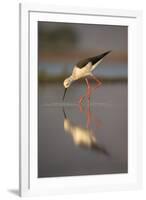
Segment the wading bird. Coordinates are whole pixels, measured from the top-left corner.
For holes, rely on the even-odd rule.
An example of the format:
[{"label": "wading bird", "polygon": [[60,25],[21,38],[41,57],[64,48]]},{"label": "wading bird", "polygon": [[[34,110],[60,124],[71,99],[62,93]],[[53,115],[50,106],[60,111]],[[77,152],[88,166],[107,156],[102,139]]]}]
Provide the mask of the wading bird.
[{"label": "wading bird", "polygon": [[[64,100],[67,90],[73,82],[82,78],[85,78],[87,86],[87,96],[88,100],[90,100],[91,90],[91,88],[88,80],[87,77],[91,77],[95,80],[97,84],[96,88],[100,86],[101,84],[101,82],[93,75],[92,71],[96,68],[106,55],[110,53],[112,51],[108,51],[104,53],[97,56],[87,58],[80,61],[74,66],[71,76],[65,79],[63,84],[65,88],[64,92],[63,99]],[[85,96],[81,96],[79,102],[80,103],[82,102]]]},{"label": "wading bird", "polygon": [[65,132],[71,136],[75,145],[80,147],[83,148],[96,151],[96,152],[104,154],[107,156],[109,156],[109,154],[107,150],[98,142],[94,132],[90,129],[92,128],[86,128],[81,126],[74,123],[70,120],[68,119],[64,109],[63,107],[64,119],[64,128]]}]

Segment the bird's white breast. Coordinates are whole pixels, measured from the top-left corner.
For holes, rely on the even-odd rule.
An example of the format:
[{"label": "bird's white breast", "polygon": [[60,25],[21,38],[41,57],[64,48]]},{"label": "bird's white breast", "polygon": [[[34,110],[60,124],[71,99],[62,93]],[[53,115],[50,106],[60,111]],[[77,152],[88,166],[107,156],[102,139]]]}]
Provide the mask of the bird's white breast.
[{"label": "bird's white breast", "polygon": [[88,63],[85,67],[81,68],[78,68],[76,65],[74,68],[72,74],[73,79],[75,80],[86,77],[87,76],[91,75],[92,68],[92,64],[90,63]]}]

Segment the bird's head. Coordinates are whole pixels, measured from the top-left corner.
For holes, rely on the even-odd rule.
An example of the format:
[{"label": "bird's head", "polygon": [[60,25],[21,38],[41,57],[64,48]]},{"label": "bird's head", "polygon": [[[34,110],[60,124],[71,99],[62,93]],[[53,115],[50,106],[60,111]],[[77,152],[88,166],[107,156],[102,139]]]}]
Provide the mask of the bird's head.
[{"label": "bird's head", "polygon": [[63,84],[65,88],[67,88],[71,85],[72,81],[72,78],[70,77],[66,79],[65,79]]},{"label": "bird's head", "polygon": [[65,79],[63,84],[65,89],[64,91],[63,100],[64,100],[66,92],[67,92],[67,90],[70,86],[73,81],[72,76],[68,77],[67,79]]}]

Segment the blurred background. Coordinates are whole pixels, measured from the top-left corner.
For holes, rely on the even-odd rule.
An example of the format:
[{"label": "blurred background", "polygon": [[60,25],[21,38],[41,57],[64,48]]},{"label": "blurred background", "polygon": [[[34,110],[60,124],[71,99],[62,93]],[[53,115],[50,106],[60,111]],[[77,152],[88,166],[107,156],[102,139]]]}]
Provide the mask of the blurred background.
[{"label": "blurred background", "polygon": [[70,76],[73,66],[80,60],[89,57],[95,56],[106,51],[112,50],[111,54],[107,56],[104,61],[94,73],[98,75],[102,80],[119,81],[125,81],[127,78],[127,26],[115,26],[101,25],[79,24],[62,23],[48,22],[38,22],[38,39],[39,71],[39,83],[54,82],[62,82],[69,74]]},{"label": "blurred background", "polygon": [[[98,25],[49,22],[38,22],[38,177],[47,177],[66,176],[123,173],[128,173],[128,155],[127,151],[128,147],[127,114],[127,78],[128,66],[127,53],[128,49],[127,44],[128,31],[126,26]],[[68,90],[66,95],[65,102],[61,102],[64,90],[63,83],[64,79],[70,75],[74,66],[79,60],[100,54],[111,49],[113,51],[106,56],[97,68],[93,72],[102,83],[100,87],[91,94],[90,114],[87,108],[87,101],[83,102],[83,110],[81,113],[77,103],[81,95],[85,95],[86,89],[86,84],[84,80],[74,82]],[[86,127],[88,115],[92,116],[90,127]],[[95,82],[90,79],[91,87],[95,86]],[[64,119],[63,108],[66,115],[68,119]],[[66,127],[64,127],[65,120],[68,120]]]}]

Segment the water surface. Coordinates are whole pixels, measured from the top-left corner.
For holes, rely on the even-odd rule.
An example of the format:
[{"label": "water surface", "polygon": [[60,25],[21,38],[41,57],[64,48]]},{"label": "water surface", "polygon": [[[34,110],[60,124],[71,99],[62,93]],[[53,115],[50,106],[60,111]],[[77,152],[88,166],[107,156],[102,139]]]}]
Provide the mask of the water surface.
[{"label": "water surface", "polygon": [[85,100],[82,108],[78,106],[77,102],[80,95],[85,93],[85,84],[75,84],[69,89],[64,103],[62,102],[63,88],[61,84],[48,84],[44,86],[39,86],[39,102],[38,106],[39,110],[38,123],[38,177],[53,177],[64,176],[87,175],[121,173],[127,173],[128,169],[127,154],[127,140],[128,136],[127,127],[127,83],[117,83],[113,84],[104,84],[92,94],[90,108]]}]

